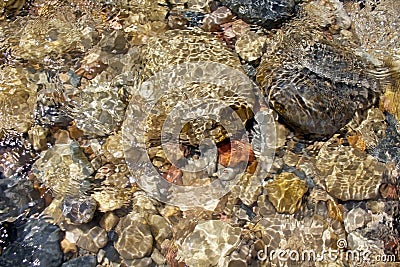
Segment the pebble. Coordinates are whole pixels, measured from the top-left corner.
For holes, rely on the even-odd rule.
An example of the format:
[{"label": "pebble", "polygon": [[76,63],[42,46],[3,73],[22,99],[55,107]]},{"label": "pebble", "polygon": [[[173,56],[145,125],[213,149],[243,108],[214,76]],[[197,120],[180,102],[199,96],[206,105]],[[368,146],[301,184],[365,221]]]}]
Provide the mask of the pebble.
[{"label": "pebble", "polygon": [[386,166],[365,152],[346,146],[329,146],[329,142],[319,151],[316,166],[320,172],[321,181],[329,194],[343,201],[352,200],[356,200],[373,199],[378,197],[378,193],[379,187],[382,182],[383,175],[386,170]]},{"label": "pebble", "polygon": [[62,214],[67,218],[74,224],[82,224],[90,222],[92,220],[97,207],[97,203],[93,198],[84,196],[79,198],[72,198],[68,196],[63,199],[62,204]]},{"label": "pebble", "polygon": [[99,226],[95,226],[87,231],[84,231],[82,235],[78,238],[77,245],[82,248],[89,251],[97,253],[99,249],[104,247],[107,243],[108,241],[107,232]]},{"label": "pebble", "polygon": [[47,135],[49,131],[48,129],[38,125],[35,125],[28,131],[29,139],[33,147],[36,151],[41,151],[47,149]]},{"label": "pebble", "polygon": [[347,232],[349,233],[359,228],[361,228],[365,226],[370,219],[371,219],[369,214],[363,209],[359,208],[357,208],[350,210],[346,215],[344,221],[344,226]]},{"label": "pebble", "polygon": [[104,136],[112,133],[112,132],[117,130],[123,119],[126,106],[122,100],[122,97],[115,88],[106,83],[92,83],[81,90],[68,95],[71,104],[70,108],[70,112],[75,118],[76,125],[85,135],[93,137]]},{"label": "pebble", "polygon": [[165,218],[161,216],[156,214],[153,214],[148,216],[147,221],[150,226],[152,234],[156,243],[157,248],[161,248],[161,245],[164,240],[172,237],[172,229],[168,222]]},{"label": "pebble", "polygon": [[256,60],[260,58],[263,54],[263,50],[265,45],[266,37],[264,36],[251,31],[248,31],[240,37],[238,39],[236,42],[235,46],[235,50],[241,58],[248,62],[251,62]]},{"label": "pebble", "polygon": [[78,252],[78,248],[76,244],[75,243],[71,243],[68,239],[65,238],[61,241],[60,246],[61,244],[61,248],[64,254],[71,253],[75,254],[76,253]]},{"label": "pebble", "polygon": [[151,260],[152,258],[153,262],[159,265],[161,265],[166,264],[166,260],[165,258],[158,249],[155,248],[152,253],[151,256]]},{"label": "pebble", "polygon": [[30,128],[33,122],[37,94],[34,85],[28,84],[24,75],[28,76],[22,69],[13,68],[8,66],[3,68],[0,77],[0,130],[8,130],[12,129],[21,132],[27,132]]},{"label": "pebble", "polygon": [[220,25],[230,22],[234,16],[231,11],[227,8],[222,6],[223,7],[218,7],[216,10],[211,13],[206,15],[203,20],[202,23],[202,27],[205,31],[209,31],[212,32],[217,31],[220,29]]},{"label": "pebble", "polygon": [[106,212],[102,217],[100,220],[99,225],[108,232],[114,228],[117,224],[119,221],[119,217],[112,212]]}]

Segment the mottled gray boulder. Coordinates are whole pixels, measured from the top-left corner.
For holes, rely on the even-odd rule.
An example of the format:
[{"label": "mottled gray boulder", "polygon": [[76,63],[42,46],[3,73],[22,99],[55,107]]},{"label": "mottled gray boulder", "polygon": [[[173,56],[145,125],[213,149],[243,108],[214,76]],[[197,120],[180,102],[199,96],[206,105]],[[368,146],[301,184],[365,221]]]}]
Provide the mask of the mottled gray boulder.
[{"label": "mottled gray boulder", "polygon": [[222,4],[226,6],[232,10],[237,16],[248,23],[255,24],[268,28],[272,28],[277,26],[283,21],[289,18],[294,15],[295,9],[295,0],[221,0]]}]

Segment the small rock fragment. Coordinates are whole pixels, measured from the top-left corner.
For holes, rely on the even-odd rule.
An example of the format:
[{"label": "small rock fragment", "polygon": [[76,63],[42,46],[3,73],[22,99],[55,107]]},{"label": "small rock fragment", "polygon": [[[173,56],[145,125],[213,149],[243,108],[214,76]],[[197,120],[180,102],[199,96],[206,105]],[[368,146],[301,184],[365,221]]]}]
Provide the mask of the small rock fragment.
[{"label": "small rock fragment", "polygon": [[112,212],[106,212],[102,217],[99,223],[101,227],[107,231],[108,232],[114,228],[117,224],[119,221],[119,217]]}]

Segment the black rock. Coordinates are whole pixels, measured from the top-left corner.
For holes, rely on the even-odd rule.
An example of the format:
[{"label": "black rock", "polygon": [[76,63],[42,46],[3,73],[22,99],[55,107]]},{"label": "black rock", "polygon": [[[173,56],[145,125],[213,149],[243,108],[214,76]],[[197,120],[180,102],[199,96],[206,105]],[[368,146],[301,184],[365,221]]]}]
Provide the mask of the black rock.
[{"label": "black rock", "polygon": [[72,259],[62,264],[62,267],[96,267],[97,261],[96,262],[96,257],[92,255],[86,255],[88,256],[84,256]]},{"label": "black rock", "polygon": [[113,245],[109,243],[106,247],[103,248],[103,249],[105,252],[105,257],[111,261],[112,262],[120,262],[120,256],[118,252]]},{"label": "black rock", "polygon": [[63,256],[60,246],[60,240],[62,237],[62,233],[57,225],[50,224],[43,220],[36,220],[30,219],[24,226],[18,229],[16,240],[8,246],[0,257],[0,266],[5,267],[26,267],[30,266],[51,267],[57,267],[61,265]]},{"label": "black rock", "polygon": [[264,27],[269,29],[274,28],[278,26],[285,20],[293,16],[295,12],[295,0],[222,0],[221,3],[231,9],[233,13],[246,22],[252,24],[256,24]]}]

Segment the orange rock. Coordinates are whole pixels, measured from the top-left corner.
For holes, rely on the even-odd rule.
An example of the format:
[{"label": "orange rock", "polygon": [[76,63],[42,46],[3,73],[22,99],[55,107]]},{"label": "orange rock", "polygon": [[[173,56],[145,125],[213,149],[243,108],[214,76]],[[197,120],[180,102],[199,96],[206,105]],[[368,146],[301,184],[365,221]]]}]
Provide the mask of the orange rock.
[{"label": "orange rock", "polygon": [[354,148],[359,150],[364,151],[366,150],[366,144],[362,136],[360,135],[355,135],[353,136],[348,136],[347,139],[350,145]]},{"label": "orange rock", "polygon": [[95,61],[88,64],[82,66],[74,72],[78,75],[90,80],[94,78],[100,73],[108,67],[108,65],[99,60],[100,61]]},{"label": "orange rock", "polygon": [[76,124],[74,121],[71,126],[68,126],[68,128],[69,134],[72,139],[76,140],[83,136],[83,131],[77,128]]},{"label": "orange rock", "polygon": [[332,200],[328,200],[327,203],[328,213],[328,217],[332,218],[340,222],[343,222],[343,215],[342,206],[338,204],[334,201]]},{"label": "orange rock", "polygon": [[66,239],[63,239],[60,244],[61,246],[61,248],[64,254],[70,253],[77,253],[77,245],[74,243],[72,243]]},{"label": "orange rock", "polygon": [[[223,143],[218,146],[218,157],[219,163],[225,167],[229,165],[234,167],[240,163],[247,162],[249,166],[255,161],[255,157],[254,152],[252,149],[251,144],[247,144],[237,140],[232,141],[234,142],[228,143]],[[232,153],[233,157],[231,160],[231,154]]]},{"label": "orange rock", "polygon": [[174,165],[172,165],[166,173],[165,171],[162,175],[164,179],[171,183],[178,185],[183,185],[182,178],[183,174],[181,170],[179,169]]}]

